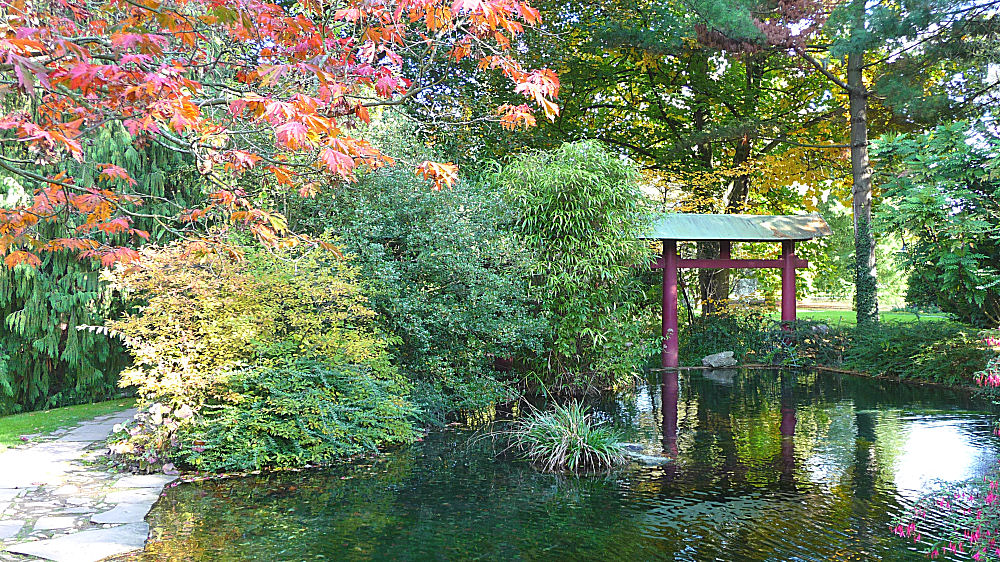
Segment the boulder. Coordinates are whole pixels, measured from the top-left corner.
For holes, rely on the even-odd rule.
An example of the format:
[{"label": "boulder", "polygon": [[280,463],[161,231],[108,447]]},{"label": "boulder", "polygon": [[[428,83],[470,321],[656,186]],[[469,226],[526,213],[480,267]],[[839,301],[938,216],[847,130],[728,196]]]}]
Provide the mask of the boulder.
[{"label": "boulder", "polygon": [[712,369],[704,371],[703,376],[708,379],[719,384],[730,386],[732,385],[737,374],[737,369]]},{"label": "boulder", "polygon": [[702,359],[702,364],[707,367],[714,368],[722,368],[736,366],[737,362],[734,357],[734,351],[724,351],[722,352],[707,356]]}]

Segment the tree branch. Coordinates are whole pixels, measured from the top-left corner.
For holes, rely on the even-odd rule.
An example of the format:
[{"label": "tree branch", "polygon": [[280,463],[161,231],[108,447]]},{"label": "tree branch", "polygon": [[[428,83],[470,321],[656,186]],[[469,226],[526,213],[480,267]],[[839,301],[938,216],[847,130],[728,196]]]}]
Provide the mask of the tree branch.
[{"label": "tree branch", "polygon": [[799,47],[795,47],[795,52],[821,72],[826,77],[846,91],[850,92],[853,89],[846,83],[823,66],[821,62],[808,53],[803,49]]}]

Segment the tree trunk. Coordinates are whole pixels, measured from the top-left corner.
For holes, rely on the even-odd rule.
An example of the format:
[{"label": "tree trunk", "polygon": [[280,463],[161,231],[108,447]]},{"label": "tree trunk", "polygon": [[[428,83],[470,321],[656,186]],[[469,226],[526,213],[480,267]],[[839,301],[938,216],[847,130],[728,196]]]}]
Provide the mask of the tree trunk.
[{"label": "tree trunk", "polygon": [[[760,92],[760,84],[763,74],[764,61],[757,56],[751,54],[745,56],[745,79],[742,108],[742,119],[745,124],[745,131],[736,141],[733,162],[733,167],[738,168],[750,161],[753,148],[753,119],[756,114]],[[730,192],[727,199],[725,213],[734,214],[746,213],[751,181],[750,174],[742,174],[734,178]]]},{"label": "tree trunk", "polygon": [[851,154],[853,181],[852,197],[855,238],[855,274],[856,291],[855,302],[858,325],[878,322],[878,308],[875,242],[871,227],[872,199],[871,169],[869,163],[867,129],[867,93],[863,80],[862,72],[864,61],[863,51],[847,55],[847,79],[849,102]]},{"label": "tree trunk", "polygon": [[[695,156],[701,163],[704,170],[711,171],[714,166],[713,146],[704,134],[710,118],[710,100],[705,99],[700,93],[695,99],[693,115],[693,123],[695,131],[702,136],[702,140],[695,145]],[[702,314],[709,314],[717,310],[719,293],[716,270],[698,269],[699,292]],[[719,195],[719,186],[703,185],[693,192],[693,211],[700,213],[709,213],[718,212],[716,205]],[[697,244],[696,257],[700,259],[714,259],[719,257],[719,242],[699,241]],[[708,72],[708,57],[706,52],[702,51],[693,60],[691,72],[704,74]]]},{"label": "tree trunk", "polygon": [[[702,314],[710,314],[722,309],[724,305],[722,301],[728,298],[728,279],[727,270],[700,268],[698,272],[701,303]],[[720,244],[716,241],[698,241],[697,246],[697,259],[717,259],[720,255]]]},{"label": "tree trunk", "polygon": [[[763,65],[760,58],[748,54],[745,58],[745,85],[742,118],[745,122],[749,122],[755,113],[759,94],[760,81],[763,73]],[[731,271],[727,269],[706,270],[706,277],[702,291],[703,297],[708,296],[711,310],[715,310],[728,301],[731,290]],[[751,182],[750,174],[741,174],[733,179],[731,188],[725,202],[724,213],[729,214],[738,214],[746,212]],[[752,154],[753,140],[749,129],[736,141],[732,167],[737,168],[749,162]],[[713,248],[714,255],[704,257],[718,258],[718,244]]]}]

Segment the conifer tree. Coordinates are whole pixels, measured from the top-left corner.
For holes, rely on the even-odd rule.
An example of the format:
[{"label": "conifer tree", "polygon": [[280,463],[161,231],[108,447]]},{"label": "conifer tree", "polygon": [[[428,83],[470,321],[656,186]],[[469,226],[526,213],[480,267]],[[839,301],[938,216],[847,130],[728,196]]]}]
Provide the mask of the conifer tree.
[{"label": "conifer tree", "polygon": [[[92,260],[81,260],[71,252],[45,253],[38,268],[24,264],[11,268],[0,268],[0,360],[0,414],[89,401],[108,397],[116,391],[117,374],[127,365],[127,355],[117,341],[90,327],[104,325],[105,320],[120,313],[124,304],[123,297],[101,277],[100,265]],[[179,155],[155,145],[134,146],[130,135],[122,127],[111,125],[101,129],[87,148],[90,157],[113,163],[128,171],[137,183],[130,189],[153,200],[196,203],[202,196],[194,169]],[[28,196],[14,176],[0,176],[7,192],[0,207],[11,207]],[[63,223],[50,222],[44,225],[46,236],[55,239],[72,237],[75,225],[68,221]],[[141,226],[156,241],[170,240],[172,233],[153,220],[139,218]],[[92,186],[97,179],[84,170],[75,178],[80,186]],[[158,212],[155,203],[146,212],[152,216]]]}]

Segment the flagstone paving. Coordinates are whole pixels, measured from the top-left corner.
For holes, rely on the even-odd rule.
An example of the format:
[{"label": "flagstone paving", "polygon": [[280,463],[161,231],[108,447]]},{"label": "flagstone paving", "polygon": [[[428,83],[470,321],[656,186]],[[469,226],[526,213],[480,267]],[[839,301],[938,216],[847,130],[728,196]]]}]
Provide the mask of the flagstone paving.
[{"label": "flagstone paving", "polygon": [[177,478],[169,475],[121,475],[107,471],[96,461],[106,454],[104,441],[115,425],[133,419],[134,409],[115,414],[102,416],[73,428],[60,430],[42,438],[42,442],[28,446],[6,450],[0,454],[0,562],[45,559],[59,561],[90,562],[144,548],[149,529],[144,519],[165,486]]}]

